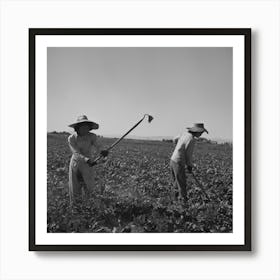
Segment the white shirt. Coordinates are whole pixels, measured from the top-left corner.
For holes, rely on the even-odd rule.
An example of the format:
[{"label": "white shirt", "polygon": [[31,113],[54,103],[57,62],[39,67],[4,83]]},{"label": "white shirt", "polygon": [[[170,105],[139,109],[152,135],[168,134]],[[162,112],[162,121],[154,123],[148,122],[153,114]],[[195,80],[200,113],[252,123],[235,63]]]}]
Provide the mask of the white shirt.
[{"label": "white shirt", "polygon": [[71,150],[73,154],[77,159],[81,159],[85,161],[92,157],[93,153],[93,146],[99,153],[101,148],[97,140],[98,136],[93,133],[89,133],[83,136],[80,136],[76,134],[76,133],[69,136],[68,138],[68,142]]},{"label": "white shirt", "polygon": [[195,142],[195,138],[189,132],[185,132],[180,136],[179,136],[174,139],[176,144],[176,140],[178,140],[174,151],[171,157],[171,160],[175,162],[183,164],[189,166],[193,166],[193,153]]}]

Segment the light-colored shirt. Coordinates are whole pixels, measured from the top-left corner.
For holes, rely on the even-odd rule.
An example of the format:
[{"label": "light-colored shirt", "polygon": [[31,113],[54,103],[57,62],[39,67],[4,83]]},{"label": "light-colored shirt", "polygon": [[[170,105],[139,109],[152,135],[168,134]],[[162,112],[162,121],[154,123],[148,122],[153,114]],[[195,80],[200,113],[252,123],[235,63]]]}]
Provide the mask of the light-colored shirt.
[{"label": "light-colored shirt", "polygon": [[171,160],[175,162],[183,164],[189,166],[193,166],[193,154],[195,143],[195,138],[188,132],[184,132],[182,135],[178,136],[173,139],[174,142],[177,143],[174,151],[171,157]]},{"label": "light-colored shirt", "polygon": [[85,161],[85,162],[90,159],[93,155],[94,149],[99,153],[101,149],[101,147],[99,143],[98,142],[98,138],[96,134],[92,133],[89,132],[89,133],[83,136],[80,136],[75,133],[69,136],[68,139],[69,146],[73,154],[77,159],[81,159]]}]

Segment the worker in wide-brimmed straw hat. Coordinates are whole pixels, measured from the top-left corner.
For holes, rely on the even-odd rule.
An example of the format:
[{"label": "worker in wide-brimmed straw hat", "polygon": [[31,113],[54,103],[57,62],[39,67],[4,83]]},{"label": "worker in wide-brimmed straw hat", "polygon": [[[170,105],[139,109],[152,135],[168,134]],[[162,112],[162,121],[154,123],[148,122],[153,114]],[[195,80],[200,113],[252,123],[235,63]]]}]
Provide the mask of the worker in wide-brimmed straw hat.
[{"label": "worker in wide-brimmed straw hat", "polygon": [[91,130],[95,130],[99,128],[98,124],[92,121],[88,120],[87,116],[82,115],[77,118],[76,122],[69,125],[71,127],[76,131],[68,137],[68,142],[71,150],[73,154],[70,161],[69,172],[69,189],[70,201],[71,203],[81,198],[82,192],[82,186],[81,181],[83,181],[85,187],[84,191],[86,195],[89,195],[91,191],[93,191],[95,187],[95,175],[94,171],[91,167],[96,164],[92,158],[94,149],[100,154],[104,157],[108,156],[108,150],[102,150],[96,134],[90,132]]},{"label": "worker in wide-brimmed straw hat", "polygon": [[204,123],[195,123],[192,127],[188,127],[186,131],[181,135],[172,139],[176,144],[175,149],[171,157],[170,164],[171,172],[174,183],[179,192],[180,198],[181,199],[186,202],[187,200],[187,191],[185,170],[185,166],[187,166],[188,171],[192,173],[193,165],[193,153],[196,140],[205,132],[208,133],[208,132],[204,127]]}]

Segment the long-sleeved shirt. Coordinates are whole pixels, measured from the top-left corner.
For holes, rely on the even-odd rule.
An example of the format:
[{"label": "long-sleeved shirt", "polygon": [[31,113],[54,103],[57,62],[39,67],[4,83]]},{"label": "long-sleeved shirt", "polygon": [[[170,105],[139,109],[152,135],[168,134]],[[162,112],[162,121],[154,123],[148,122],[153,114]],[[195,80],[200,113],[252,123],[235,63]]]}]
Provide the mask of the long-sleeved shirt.
[{"label": "long-sleeved shirt", "polygon": [[85,162],[91,158],[93,153],[93,147],[99,153],[101,149],[101,147],[99,143],[98,142],[98,137],[94,133],[89,133],[83,136],[80,136],[76,134],[76,133],[69,136],[68,139],[69,146],[73,154],[77,159],[81,159],[85,161]]},{"label": "long-sleeved shirt", "polygon": [[195,139],[189,132],[185,132],[180,136],[174,138],[175,144],[177,140],[177,143],[175,149],[171,157],[171,160],[178,163],[189,166],[193,166],[193,152],[195,143]]}]

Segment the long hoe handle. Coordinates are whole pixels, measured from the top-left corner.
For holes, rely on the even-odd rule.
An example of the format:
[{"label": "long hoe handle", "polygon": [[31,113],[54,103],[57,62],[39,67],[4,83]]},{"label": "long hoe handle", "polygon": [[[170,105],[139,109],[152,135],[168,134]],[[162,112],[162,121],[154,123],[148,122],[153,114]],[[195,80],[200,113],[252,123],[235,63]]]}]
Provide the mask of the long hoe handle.
[{"label": "long hoe handle", "polygon": [[[107,150],[108,151],[109,151],[114,147],[122,140],[133,130],[144,120],[147,115],[148,117],[148,122],[150,123],[153,119],[153,117],[147,114],[146,113],[140,121],[139,121],[131,128],[122,136],[113,143]],[[96,162],[103,157],[101,156],[100,156],[96,158],[95,161]]]},{"label": "long hoe handle", "polygon": [[193,172],[190,173],[193,175],[193,176],[198,186],[206,197],[207,197],[208,200],[210,200],[209,196],[208,195],[204,189],[204,188],[200,182],[199,182],[197,178]]}]

